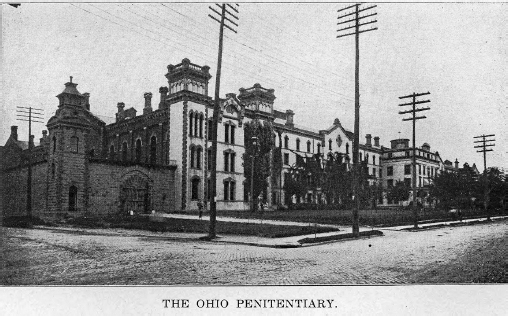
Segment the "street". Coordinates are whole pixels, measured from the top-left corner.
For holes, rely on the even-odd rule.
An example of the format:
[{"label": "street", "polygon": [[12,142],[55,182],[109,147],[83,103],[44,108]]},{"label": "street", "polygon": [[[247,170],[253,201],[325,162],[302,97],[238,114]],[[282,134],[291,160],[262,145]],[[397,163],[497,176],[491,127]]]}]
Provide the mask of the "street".
[{"label": "street", "polygon": [[[507,231],[506,220],[487,224],[433,229],[416,232],[383,230],[385,236],[379,237],[344,241],[299,248],[281,249],[195,240],[172,240],[155,233],[150,236],[115,235],[102,228],[90,233],[44,229],[32,229],[3,228],[3,257],[5,261],[1,272],[1,283],[7,285],[85,285],[89,284],[100,285],[118,284],[139,285],[249,285],[268,284],[275,285],[298,284],[382,284],[425,283],[426,281],[414,277],[431,268],[438,277],[432,280],[446,280],[446,266],[460,261],[470,254],[481,250],[493,240],[504,250],[503,260],[506,267]],[[428,280],[426,282],[447,282]]]}]

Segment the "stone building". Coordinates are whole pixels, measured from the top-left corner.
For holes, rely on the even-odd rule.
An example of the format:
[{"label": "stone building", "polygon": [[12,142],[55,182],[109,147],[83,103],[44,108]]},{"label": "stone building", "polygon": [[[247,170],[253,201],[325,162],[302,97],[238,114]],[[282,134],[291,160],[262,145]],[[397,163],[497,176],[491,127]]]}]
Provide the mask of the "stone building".
[{"label": "stone building", "polygon": [[[165,212],[197,210],[198,200],[208,200],[210,183],[211,124],[213,116],[213,101],[209,94],[210,67],[193,64],[186,58],[180,64],[168,66],[166,75],[167,85],[159,88],[159,99],[157,105],[152,101],[153,93],[144,92],[144,106],[139,116],[135,107],[126,108],[123,102],[118,102],[115,121],[108,124],[94,114],[89,93],[80,93],[71,78],[59,95],[55,113],[47,123],[47,129],[38,143],[33,143],[32,153],[33,179],[32,187],[34,215],[41,216],[101,215],[123,213],[145,213],[153,210]],[[337,118],[328,129],[316,130],[295,125],[294,112],[288,109],[282,111],[274,108],[275,98],[274,90],[255,84],[249,88],[240,88],[238,94],[228,92],[220,103],[218,134],[217,165],[217,210],[248,210],[250,198],[244,187],[245,180],[242,157],[245,151],[243,126],[254,120],[272,124],[276,143],[281,149],[283,167],[279,175],[272,172],[263,198],[270,209],[275,204],[283,205],[289,202],[283,191],[285,176],[299,157],[305,159],[318,154],[325,160],[328,154],[339,153],[349,158],[352,152],[353,133],[345,129]],[[13,184],[4,188],[3,198],[5,214],[23,214],[26,209],[26,196],[28,143],[18,140],[17,127],[13,125],[8,142],[0,148],[2,181]],[[360,160],[367,162],[371,184],[382,180],[386,188],[395,179],[389,168],[405,168],[409,149],[406,143],[392,145],[391,150],[381,146],[378,138],[367,134],[364,143],[360,144]],[[442,167],[438,153],[431,152],[429,145],[425,144],[418,151],[420,186],[424,186],[435,172]],[[309,203],[323,203],[326,199],[319,190],[307,192],[303,198]]]}]

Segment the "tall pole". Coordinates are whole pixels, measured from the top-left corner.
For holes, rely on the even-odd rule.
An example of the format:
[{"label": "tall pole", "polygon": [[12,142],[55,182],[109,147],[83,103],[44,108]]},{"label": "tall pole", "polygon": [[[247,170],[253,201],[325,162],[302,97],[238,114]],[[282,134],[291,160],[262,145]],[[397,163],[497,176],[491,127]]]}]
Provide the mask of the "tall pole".
[{"label": "tall pole", "polygon": [[399,114],[404,114],[411,113],[413,117],[409,118],[403,119],[403,121],[412,121],[412,204],[414,224],[414,228],[418,228],[418,211],[416,198],[417,194],[416,167],[416,120],[420,119],[424,119],[427,117],[423,116],[417,117],[415,112],[430,110],[430,108],[416,108],[417,104],[427,103],[431,100],[416,101],[416,97],[430,94],[430,92],[416,94],[414,92],[410,95],[399,97],[399,99],[412,98],[412,102],[401,104],[398,106],[405,106],[409,105],[412,106],[412,109],[407,111],[400,111]]},{"label": "tall pole", "polygon": [[[222,60],[223,40],[224,26],[236,33],[236,31],[225,23],[226,20],[235,25],[239,26],[228,17],[226,17],[226,13],[227,13],[234,18],[239,19],[235,15],[231,13],[226,9],[226,4],[223,3],[222,5],[216,4],[222,10],[219,14],[213,7],[209,7],[212,12],[220,16],[220,20],[209,13],[209,17],[220,23],[218,57],[216,77],[213,114],[212,127],[212,139],[211,166],[210,173],[211,171],[210,181],[211,189],[210,218],[208,239],[212,239],[216,238],[216,214],[217,210],[216,206],[217,190],[216,186],[217,174],[217,145],[218,123],[218,119],[220,108],[220,90],[221,70]],[[239,11],[234,7],[228,4],[227,6],[237,13]]]},{"label": "tall pole", "polygon": [[17,120],[24,121],[28,121],[28,136],[28,155],[27,159],[28,163],[27,170],[27,191],[26,189],[27,202],[26,209],[28,226],[31,226],[33,221],[32,202],[32,160],[33,138],[31,126],[33,121],[34,122],[42,123],[43,117],[42,117],[44,110],[30,107],[22,107],[18,106],[16,110],[17,114]]},{"label": "tall pole", "polygon": [[474,137],[474,139],[481,139],[473,142],[481,144],[473,147],[481,149],[476,152],[482,152],[483,154],[484,166],[484,170],[483,174],[484,174],[483,180],[484,190],[484,210],[487,215],[487,220],[490,220],[490,213],[488,209],[489,203],[488,180],[488,176],[486,158],[486,153],[494,150],[487,147],[493,147],[495,139],[486,139],[495,136],[495,134],[485,135],[484,134],[479,136]]},{"label": "tall pole", "polygon": [[[351,35],[355,35],[355,115],[354,128],[353,151],[353,196],[354,200],[353,213],[353,221],[352,230],[354,237],[359,237],[359,222],[360,196],[360,179],[359,144],[360,103],[359,80],[359,37],[360,33],[376,30],[378,28],[372,28],[364,30],[360,30],[360,26],[376,23],[378,20],[372,20],[368,22],[360,23],[362,19],[376,15],[377,13],[368,14],[360,17],[360,13],[373,8],[377,6],[374,5],[366,8],[360,9],[361,4],[356,4],[339,10],[337,12],[346,12],[341,14],[338,18],[338,25],[354,22],[354,25],[345,27],[338,30],[340,32],[354,28],[355,32],[351,33],[338,35],[337,38]],[[354,15],[353,19],[341,20],[352,15]],[[354,11],[349,13],[346,11],[354,8]]]}]

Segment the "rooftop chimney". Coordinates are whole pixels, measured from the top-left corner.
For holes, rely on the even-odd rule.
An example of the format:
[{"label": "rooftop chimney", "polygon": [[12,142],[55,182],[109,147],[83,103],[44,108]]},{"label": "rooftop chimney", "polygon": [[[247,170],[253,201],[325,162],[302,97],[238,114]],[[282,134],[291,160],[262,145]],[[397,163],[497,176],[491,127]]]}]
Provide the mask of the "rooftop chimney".
[{"label": "rooftop chimney", "polygon": [[47,138],[47,130],[43,130],[42,132],[43,136],[44,137],[40,138],[40,144],[43,144]]},{"label": "rooftop chimney", "polygon": [[144,93],[145,102],[145,106],[143,110],[143,114],[147,114],[152,112],[151,101],[152,97],[152,93],[150,92],[146,92],[148,93]]},{"label": "rooftop chimney", "polygon": [[159,88],[160,96],[159,110],[160,109],[162,109],[164,107],[165,101],[167,97],[168,91],[169,91],[168,88],[169,87],[163,86]]},{"label": "rooftop chimney", "polygon": [[90,102],[89,104],[90,93],[86,92],[84,93],[83,94],[83,95],[85,99],[85,107],[89,112],[90,110]]},{"label": "rooftop chimney", "polygon": [[116,114],[116,122],[118,122],[124,119],[124,110],[125,104],[123,102],[119,102],[117,105],[117,108],[118,110]]},{"label": "rooftop chimney", "polygon": [[17,131],[18,127],[16,126],[11,126],[11,137],[15,140],[17,141],[18,139],[18,135]]},{"label": "rooftop chimney", "polygon": [[374,145],[375,147],[379,147],[380,146],[379,142],[380,138],[376,136],[375,138],[374,136]]},{"label": "rooftop chimney", "polygon": [[457,158],[455,161],[455,169],[459,169],[459,163]]},{"label": "rooftop chimney", "polygon": [[372,137],[371,134],[367,134],[366,137],[366,146],[372,147],[370,146],[372,146],[372,142],[371,141]]},{"label": "rooftop chimney", "polygon": [[294,116],[294,112],[291,110],[286,110],[286,125],[292,127],[294,126],[294,121],[293,123]]}]

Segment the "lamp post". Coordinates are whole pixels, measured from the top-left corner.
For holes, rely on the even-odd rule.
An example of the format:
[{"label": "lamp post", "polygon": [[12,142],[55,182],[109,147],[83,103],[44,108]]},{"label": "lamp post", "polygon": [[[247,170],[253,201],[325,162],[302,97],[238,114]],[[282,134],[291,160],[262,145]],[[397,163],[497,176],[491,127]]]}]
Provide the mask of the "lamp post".
[{"label": "lamp post", "polygon": [[253,151],[251,155],[251,181],[250,185],[251,205],[251,211],[253,214],[254,210],[254,190],[253,186],[254,182],[254,162],[255,156],[257,149],[257,138],[258,137],[254,136],[251,138],[253,147]]}]

